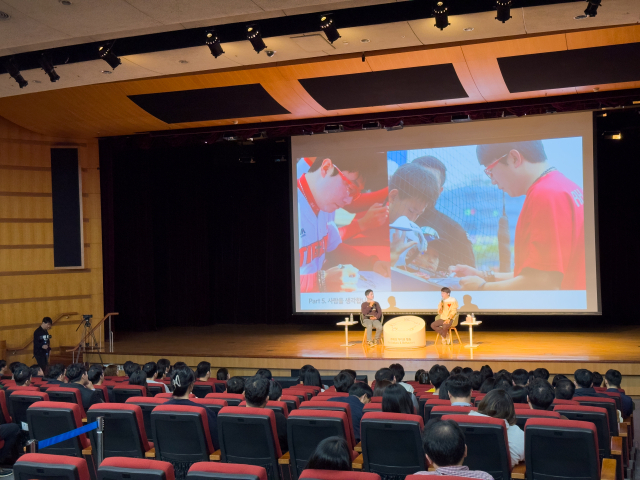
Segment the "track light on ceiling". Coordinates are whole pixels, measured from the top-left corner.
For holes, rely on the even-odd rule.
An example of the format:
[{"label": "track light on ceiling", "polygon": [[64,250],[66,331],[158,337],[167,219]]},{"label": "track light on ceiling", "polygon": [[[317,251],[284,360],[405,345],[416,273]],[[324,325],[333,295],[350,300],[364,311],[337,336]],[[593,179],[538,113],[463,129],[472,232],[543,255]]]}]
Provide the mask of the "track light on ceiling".
[{"label": "track light on ceiling", "polygon": [[21,74],[19,69],[13,61],[13,59],[8,59],[4,64],[5,68],[9,74],[18,84],[20,88],[27,87],[28,83]]},{"label": "track light on ceiling", "polygon": [[586,16],[591,17],[595,17],[597,14],[598,7],[601,5],[599,0],[586,0],[588,1],[588,5],[584,12]]},{"label": "track light on ceiling", "polygon": [[107,62],[112,69],[114,69],[122,63],[120,58],[116,56],[113,52],[113,46],[115,42],[110,42],[112,43],[105,44],[99,47],[99,52],[100,58]]},{"label": "track light on ceiling", "polygon": [[334,21],[332,17],[328,14],[323,14],[320,19],[320,28],[324,31],[328,41],[332,44],[341,37],[337,29]]},{"label": "track light on ceiling", "polygon": [[499,21],[503,23],[507,22],[511,18],[510,9],[512,4],[512,0],[496,0],[496,5],[497,15],[495,18]]},{"label": "track light on ceiling", "polygon": [[210,50],[211,54],[216,58],[225,53],[222,48],[219,38],[214,30],[210,28],[205,34],[205,41]]},{"label": "track light on ceiling", "polygon": [[43,53],[40,57],[38,61],[44,71],[49,77],[51,82],[55,82],[60,79],[60,77],[55,70],[55,68],[51,60],[48,56]]},{"label": "track light on ceiling", "polygon": [[450,25],[448,18],[448,7],[445,0],[438,0],[435,5],[433,9],[433,14],[435,18],[435,26],[441,30],[445,28]]},{"label": "track light on ceiling", "polygon": [[247,25],[246,30],[247,38],[250,42],[257,53],[259,53],[267,47],[262,38],[260,29],[256,23],[251,25]]}]

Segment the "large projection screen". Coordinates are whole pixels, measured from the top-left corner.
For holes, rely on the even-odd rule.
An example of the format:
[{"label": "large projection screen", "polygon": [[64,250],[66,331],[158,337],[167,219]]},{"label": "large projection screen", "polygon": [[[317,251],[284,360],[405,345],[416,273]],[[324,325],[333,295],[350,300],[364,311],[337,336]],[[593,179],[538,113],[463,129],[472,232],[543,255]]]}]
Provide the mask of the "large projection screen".
[{"label": "large projection screen", "polygon": [[371,288],[384,311],[432,313],[437,309],[443,286],[450,287],[463,312],[548,314],[565,313],[600,313],[594,192],[593,114],[586,112],[409,127],[394,131],[376,130],[293,137],[292,146],[293,256],[296,312],[358,312],[366,290]]}]

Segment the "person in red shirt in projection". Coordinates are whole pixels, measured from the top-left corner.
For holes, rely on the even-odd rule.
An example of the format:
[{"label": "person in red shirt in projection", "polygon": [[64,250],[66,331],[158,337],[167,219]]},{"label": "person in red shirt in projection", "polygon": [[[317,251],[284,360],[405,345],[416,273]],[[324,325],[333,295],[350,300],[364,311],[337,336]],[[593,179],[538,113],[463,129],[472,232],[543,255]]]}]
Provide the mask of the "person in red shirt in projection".
[{"label": "person in red shirt in projection", "polygon": [[464,265],[449,267],[460,279],[462,290],[586,290],[584,224],[584,207],[583,190],[554,167],[549,164],[542,142],[538,140],[476,146],[476,152],[479,163],[485,167],[485,172],[493,184],[512,197],[527,195],[516,226],[514,246],[514,272],[483,271]]}]

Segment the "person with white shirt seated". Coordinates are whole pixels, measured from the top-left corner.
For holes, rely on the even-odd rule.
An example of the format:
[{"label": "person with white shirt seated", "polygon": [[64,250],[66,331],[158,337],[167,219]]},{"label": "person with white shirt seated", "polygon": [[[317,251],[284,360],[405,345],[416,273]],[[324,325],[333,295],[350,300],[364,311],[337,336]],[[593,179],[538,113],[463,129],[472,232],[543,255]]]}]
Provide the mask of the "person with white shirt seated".
[{"label": "person with white shirt seated", "polygon": [[171,393],[167,385],[161,382],[157,381],[158,375],[158,368],[156,362],[148,362],[143,366],[142,371],[146,374],[147,380],[147,384],[151,384],[162,385],[164,388],[165,393]]},{"label": "person with white shirt seated", "polygon": [[448,394],[451,401],[451,405],[454,406],[471,407],[471,398],[472,388],[470,380],[464,375],[458,374],[450,377],[447,381]]}]

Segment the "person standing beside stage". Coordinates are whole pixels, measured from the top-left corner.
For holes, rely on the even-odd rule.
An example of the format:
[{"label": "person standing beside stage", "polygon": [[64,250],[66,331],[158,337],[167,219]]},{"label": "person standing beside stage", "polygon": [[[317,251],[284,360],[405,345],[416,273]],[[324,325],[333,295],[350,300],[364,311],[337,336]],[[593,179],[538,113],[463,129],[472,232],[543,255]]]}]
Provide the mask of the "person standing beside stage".
[{"label": "person standing beside stage", "polygon": [[[382,310],[379,303],[374,300],[374,295],[373,290],[369,289],[364,292],[367,300],[361,304],[361,312],[363,316],[363,323],[366,328],[368,345],[371,346],[378,344],[380,341],[382,330],[382,324],[380,321],[382,317]],[[375,341],[372,340],[372,329],[375,325],[376,331]]]},{"label": "person standing beside stage", "polygon": [[52,319],[49,317],[44,317],[41,324],[34,332],[33,349],[33,355],[43,372],[45,372],[48,362],[50,351],[50,339],[51,337],[48,332],[52,327]]},{"label": "person standing beside stage", "polygon": [[443,344],[448,342],[448,338],[449,332],[452,327],[452,322],[456,315],[458,310],[458,303],[456,299],[450,296],[451,290],[447,287],[443,287],[441,290],[441,295],[442,299],[439,305],[438,312],[434,322],[431,324],[431,328],[441,336]]}]

